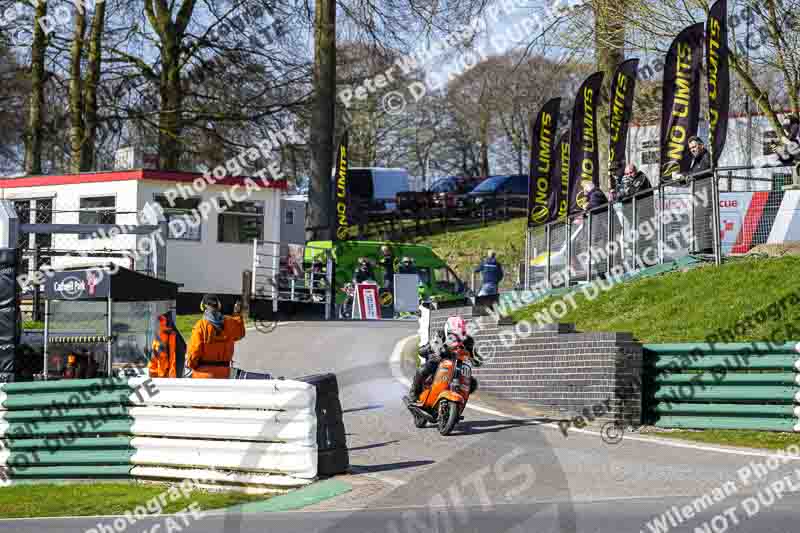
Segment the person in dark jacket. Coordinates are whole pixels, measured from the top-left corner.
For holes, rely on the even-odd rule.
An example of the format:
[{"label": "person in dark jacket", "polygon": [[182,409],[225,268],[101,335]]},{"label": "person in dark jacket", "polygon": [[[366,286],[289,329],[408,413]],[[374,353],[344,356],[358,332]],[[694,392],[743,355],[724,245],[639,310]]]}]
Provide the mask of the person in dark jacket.
[{"label": "person in dark jacket", "polygon": [[583,190],[583,194],[587,201],[586,206],[584,210],[584,214],[588,214],[592,210],[608,203],[608,199],[601,189],[595,186],[594,183],[588,180],[581,181],[581,183]]},{"label": "person in dark jacket", "polygon": [[706,149],[702,140],[698,136],[694,136],[689,139],[688,145],[692,158],[688,172],[691,174],[695,174],[710,169],[711,165],[710,154]]},{"label": "person in dark jacket", "polygon": [[398,273],[403,274],[418,274],[418,271],[414,262],[412,258],[405,256],[402,260],[399,266]]},{"label": "person in dark jacket", "polygon": [[[688,145],[692,158],[687,174],[692,176],[695,180],[695,194],[711,199],[711,184],[710,173],[704,171],[710,170],[711,166],[710,154],[706,149],[702,140],[698,136],[694,136],[689,139]],[[696,249],[691,251],[696,253],[713,254],[713,227],[711,206],[698,206],[694,211],[694,228]],[[675,176],[683,179],[684,175],[676,174]]]},{"label": "person in dark jacket", "polygon": [[392,290],[393,286],[394,270],[394,257],[389,247],[385,245],[381,247],[381,255],[378,259],[377,263],[383,270],[383,288]]},{"label": "person in dark jacket", "polygon": [[370,263],[366,257],[359,258],[359,263],[354,273],[353,278],[353,283],[356,284],[365,282],[370,281],[375,281],[376,278],[374,272]]},{"label": "person in dark jacket", "polygon": [[642,191],[652,188],[651,182],[647,176],[633,164],[626,165],[624,174],[616,183],[616,187],[612,192],[613,201],[619,201],[632,196]]},{"label": "person in dark jacket", "polygon": [[474,271],[476,273],[482,273],[482,285],[478,296],[483,296],[497,294],[499,284],[502,280],[504,275],[501,264],[497,261],[495,251],[489,250],[486,257]]}]

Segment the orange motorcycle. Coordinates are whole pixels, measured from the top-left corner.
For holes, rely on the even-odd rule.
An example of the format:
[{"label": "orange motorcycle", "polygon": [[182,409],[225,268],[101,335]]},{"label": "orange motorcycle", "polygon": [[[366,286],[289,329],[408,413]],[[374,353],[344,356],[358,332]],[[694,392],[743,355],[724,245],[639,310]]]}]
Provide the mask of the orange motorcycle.
[{"label": "orange motorcycle", "polygon": [[425,381],[422,392],[419,397],[417,403],[405,403],[414,417],[414,423],[417,428],[422,428],[429,422],[437,424],[440,434],[446,436],[450,434],[459,420],[463,419],[462,415],[473,387],[472,369],[473,365],[469,351],[464,348],[463,344],[450,345],[450,351],[454,354],[448,358],[442,358],[435,373]]}]

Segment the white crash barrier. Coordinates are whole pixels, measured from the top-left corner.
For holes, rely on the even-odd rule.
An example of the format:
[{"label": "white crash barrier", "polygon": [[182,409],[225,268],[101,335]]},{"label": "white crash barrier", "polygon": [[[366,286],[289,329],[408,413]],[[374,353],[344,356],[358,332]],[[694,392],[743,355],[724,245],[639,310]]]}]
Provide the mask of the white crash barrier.
[{"label": "white crash barrier", "polygon": [[[307,383],[291,380],[205,380],[154,378],[150,387],[154,394],[131,395],[131,400],[136,406],[128,408],[132,419],[133,477],[158,479],[199,478],[213,482],[261,486],[286,487],[304,485],[317,477],[318,455],[315,387]],[[143,382],[149,378],[133,378],[130,383]]]},{"label": "white crash barrier", "polygon": [[129,379],[130,385],[140,391],[144,391],[143,382],[150,380],[149,390],[153,390],[154,394],[138,393],[134,392],[130,396],[131,401],[136,405],[183,407],[209,407],[289,411],[303,409],[314,411],[316,396],[314,387],[306,383],[293,380],[229,380],[157,378],[138,377]]}]

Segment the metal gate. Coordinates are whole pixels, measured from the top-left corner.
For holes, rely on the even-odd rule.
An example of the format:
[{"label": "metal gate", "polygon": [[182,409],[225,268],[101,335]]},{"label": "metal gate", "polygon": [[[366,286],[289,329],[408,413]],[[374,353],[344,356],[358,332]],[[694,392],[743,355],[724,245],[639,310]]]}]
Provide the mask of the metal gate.
[{"label": "metal gate", "polygon": [[277,313],[279,301],[319,304],[325,306],[325,318],[329,320],[333,295],[333,262],[331,249],[269,241],[253,240],[252,292],[251,297],[255,299],[272,300],[273,311]]}]

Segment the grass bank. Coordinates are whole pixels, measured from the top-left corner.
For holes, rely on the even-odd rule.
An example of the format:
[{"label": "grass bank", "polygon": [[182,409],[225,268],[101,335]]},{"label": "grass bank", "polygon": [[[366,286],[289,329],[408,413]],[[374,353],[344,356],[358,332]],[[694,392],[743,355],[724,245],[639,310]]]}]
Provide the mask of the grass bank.
[{"label": "grass bank", "polygon": [[[641,342],[654,343],[704,341],[708,335],[721,329],[728,330],[746,315],[765,309],[785,296],[800,289],[800,256],[788,256],[779,258],[761,259],[748,258],[733,261],[720,267],[704,266],[681,272],[625,283],[601,293],[590,301],[580,290],[576,294],[574,308],[568,304],[568,314],[556,320],[560,322],[575,323],[579,331],[609,331],[630,332]],[[800,304],[787,306],[781,313],[768,312],[766,320],[734,334],[733,342],[767,341],[774,330],[800,329]],[[511,316],[518,320],[528,319],[536,323],[536,314],[546,311],[556,299],[550,298],[514,312]]]},{"label": "grass bank", "polygon": [[[569,312],[559,322],[575,323],[579,331],[609,331],[630,332],[642,343],[705,342],[708,336],[720,330],[732,330],[739,319],[765,309],[765,320],[754,322],[751,327],[733,332],[733,343],[770,340],[772,333],[777,331],[780,341],[800,341],[800,299],[796,299],[778,313],[778,306],[769,307],[789,294],[800,291],[800,256],[786,256],[777,258],[745,258],[732,261],[718,268],[711,265],[622,284],[590,300],[578,291],[574,308],[568,305]],[[661,437],[732,446],[777,450],[792,444],[800,444],[800,434],[745,430],[661,431],[655,434]],[[551,298],[517,311],[511,315],[518,320],[527,319],[536,324],[536,314],[546,311],[556,299]]]},{"label": "grass bank", "polygon": [[[431,236],[421,236],[415,239],[415,243],[430,245],[437,254],[469,285],[472,271],[479,263],[489,249],[494,249],[497,253],[497,257],[504,269],[505,275],[500,288],[512,289],[516,281],[518,265],[524,260],[525,248],[525,224],[526,218],[522,217],[503,222],[492,222],[484,226],[478,225]],[[476,289],[480,283],[480,277],[476,281]]]}]

